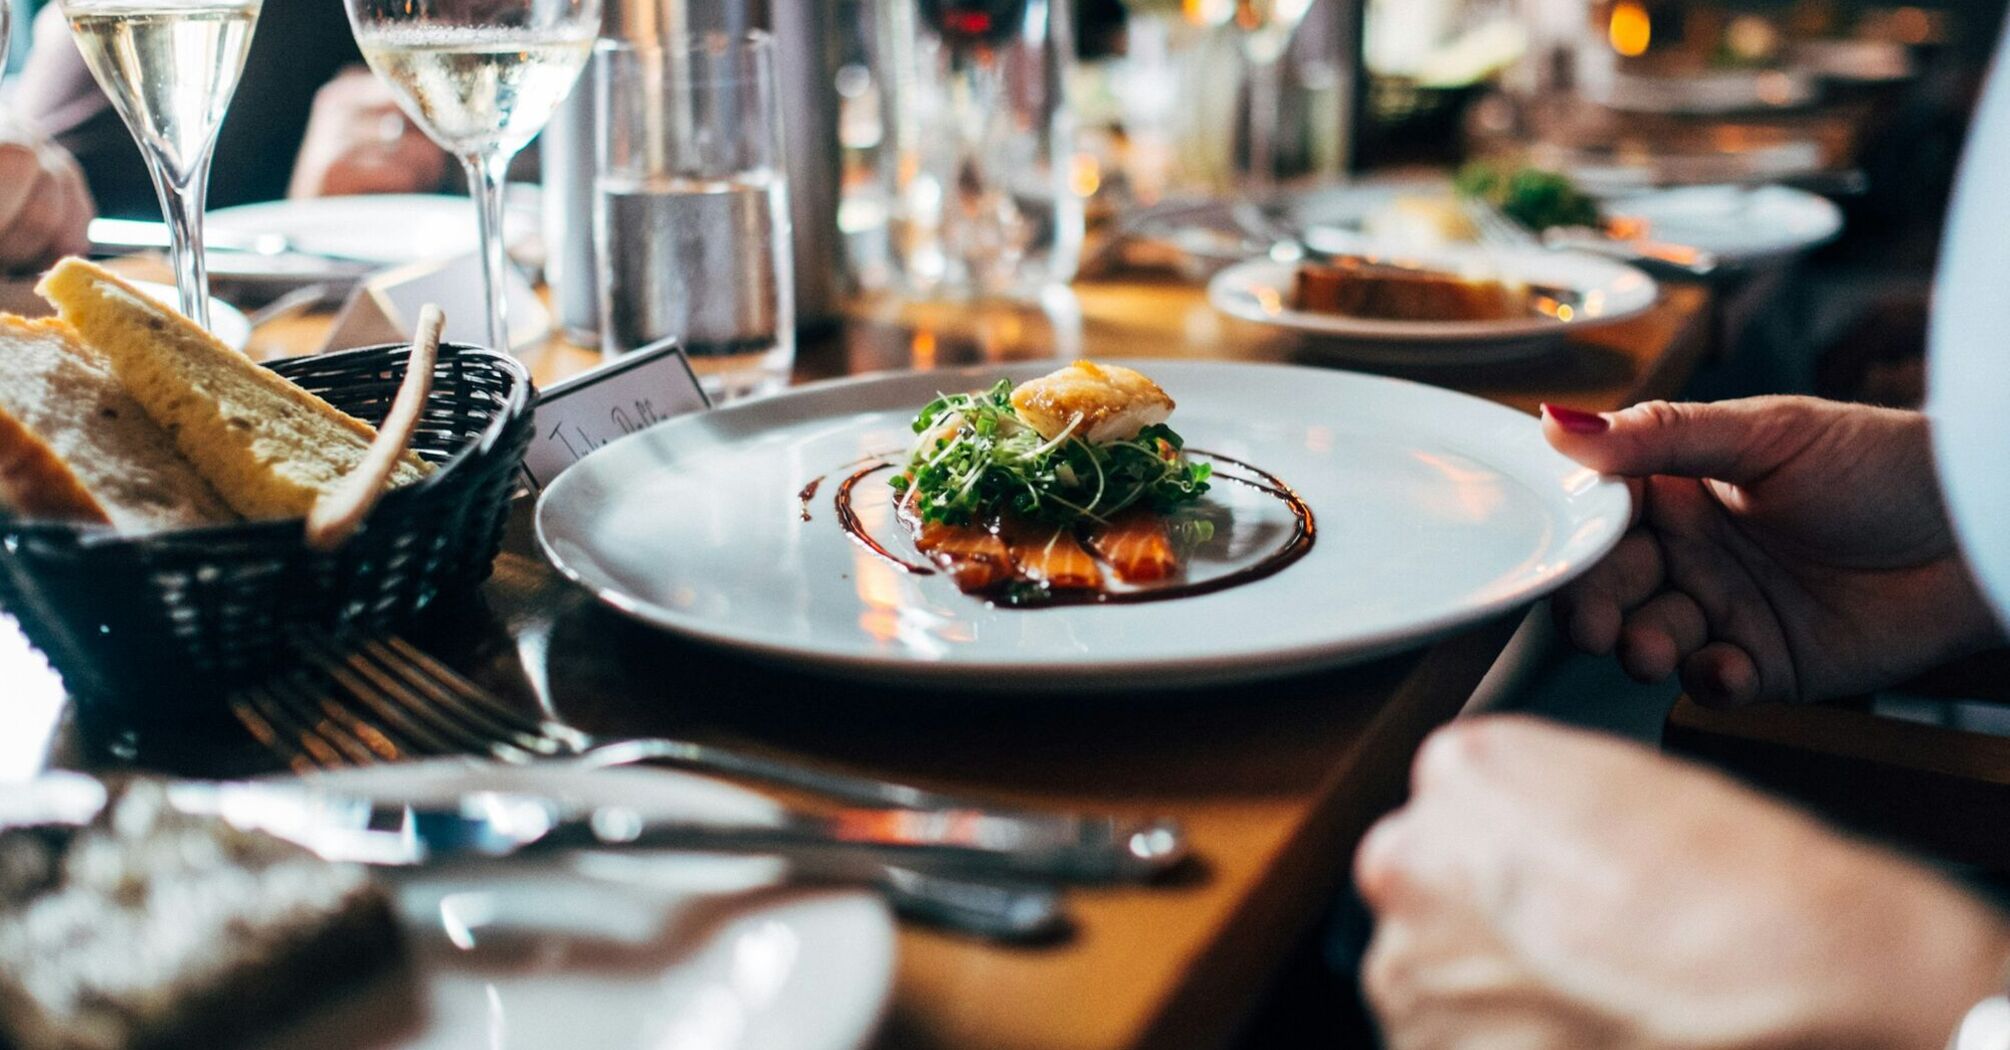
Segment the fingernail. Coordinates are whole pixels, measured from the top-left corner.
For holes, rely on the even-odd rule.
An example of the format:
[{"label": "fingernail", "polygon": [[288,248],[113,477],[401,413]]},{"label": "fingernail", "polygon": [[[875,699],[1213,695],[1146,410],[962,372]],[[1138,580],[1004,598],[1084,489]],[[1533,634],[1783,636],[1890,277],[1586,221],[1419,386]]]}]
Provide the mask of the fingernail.
[{"label": "fingernail", "polygon": [[1603,434],[1610,428],[1610,421],[1602,415],[1561,406],[1544,403],[1541,407],[1542,412],[1569,433],[1584,435]]}]

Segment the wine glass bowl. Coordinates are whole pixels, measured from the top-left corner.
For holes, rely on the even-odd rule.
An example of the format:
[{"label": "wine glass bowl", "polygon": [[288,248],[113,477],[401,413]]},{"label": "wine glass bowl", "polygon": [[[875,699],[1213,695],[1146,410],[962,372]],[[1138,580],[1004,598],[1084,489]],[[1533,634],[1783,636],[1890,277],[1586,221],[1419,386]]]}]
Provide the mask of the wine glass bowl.
[{"label": "wine glass bowl", "polygon": [[206,328],[209,323],[202,225],[209,169],[217,134],[238,84],[261,9],[261,0],[62,0],[63,10],[85,62],[141,147],[172,234],[172,253],[181,312]]},{"label": "wine glass bowl", "polygon": [[503,189],[508,162],[536,135],[575,86],[601,28],[601,0],[345,0],[360,51],[412,120],[436,143],[463,162],[478,208],[490,343],[498,350],[510,349],[504,282]]},{"label": "wine glass bowl", "polygon": [[1294,34],[1309,11],[1313,0],[1235,0],[1232,21],[1239,31],[1242,49],[1249,72],[1249,142],[1248,179],[1251,190],[1264,194],[1273,188],[1276,177],[1276,142],[1281,96],[1282,59]]}]

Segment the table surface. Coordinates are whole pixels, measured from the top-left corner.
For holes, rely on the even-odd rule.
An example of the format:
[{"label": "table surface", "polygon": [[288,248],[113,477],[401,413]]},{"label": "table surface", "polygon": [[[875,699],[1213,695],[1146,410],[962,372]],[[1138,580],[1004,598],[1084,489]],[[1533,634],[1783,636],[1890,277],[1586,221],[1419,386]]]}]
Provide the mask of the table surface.
[{"label": "table surface", "polygon": [[[1409,759],[1425,733],[1456,715],[1505,648],[1517,617],[1493,620],[1420,650],[1363,666],[1248,686],[1186,693],[1006,701],[845,685],[743,662],[625,622],[558,578],[530,547],[527,504],[519,507],[494,576],[476,596],[431,610],[410,636],[481,682],[596,733],[674,732],[827,765],[1045,807],[1173,815],[1188,826],[1199,862],[1166,885],[1071,893],[1074,934],[1048,947],[998,947],[915,928],[902,928],[897,993],[880,1042],[888,1048],[1200,1047],[1223,1043],[1345,879],[1353,844],[1368,825],[1401,798]],[[800,347],[799,380],[876,370],[1081,355],[1317,362],[1315,346],[1217,313],[1191,285],[1138,279],[1085,284],[1038,307],[857,301],[842,325]],[[1411,374],[1531,411],[1544,399],[1597,410],[1675,393],[1707,348],[1711,297],[1703,289],[1673,286],[1647,315],[1579,337],[1558,357],[1529,365]],[[77,727],[54,680],[8,622],[0,619],[0,675],[14,695],[0,717],[0,776],[47,764],[93,766],[124,762],[188,772],[231,771],[258,758],[218,744]],[[261,355],[311,351],[329,319],[313,316],[268,326],[253,347]],[[557,343],[525,355],[543,383],[593,365],[596,355]]]}]

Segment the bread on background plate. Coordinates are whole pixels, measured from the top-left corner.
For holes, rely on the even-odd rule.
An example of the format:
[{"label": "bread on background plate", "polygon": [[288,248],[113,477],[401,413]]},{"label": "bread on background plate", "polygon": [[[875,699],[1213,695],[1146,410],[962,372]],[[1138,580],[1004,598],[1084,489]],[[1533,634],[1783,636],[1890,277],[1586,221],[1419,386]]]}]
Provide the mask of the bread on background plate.
[{"label": "bread on background plate", "polygon": [[124,532],[140,532],[229,521],[237,517],[118,380],[105,356],[81,342],[67,325],[54,320],[28,321],[0,315],[0,506],[23,517],[109,524]]},{"label": "bread on background plate", "polygon": [[[58,263],[36,288],[86,341],[105,354],[118,379],[230,507],[245,518],[301,516],[360,462],[375,433],[371,426],[340,411],[312,393],[258,365],[175,312],[156,303],[111,272],[74,257]],[[407,452],[391,476],[391,486],[409,483],[429,473],[432,466]]]}]

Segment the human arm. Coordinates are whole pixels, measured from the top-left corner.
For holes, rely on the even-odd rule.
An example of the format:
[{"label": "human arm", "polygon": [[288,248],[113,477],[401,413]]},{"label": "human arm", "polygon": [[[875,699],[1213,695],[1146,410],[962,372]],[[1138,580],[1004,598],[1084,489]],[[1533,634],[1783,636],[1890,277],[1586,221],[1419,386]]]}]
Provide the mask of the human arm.
[{"label": "human arm", "polygon": [[316,92],[309,122],[288,190],[290,198],[373,193],[436,192],[448,172],[448,157],[400,111],[388,87],[366,68],[358,66],[343,71]]},{"label": "human arm", "polygon": [[1554,610],[1568,637],[1590,652],[1614,651],[1630,674],[1651,681],[1679,671],[1690,694],[1705,703],[1824,699],[1877,688],[2005,640],[1956,549],[1933,469],[1926,418],[1915,413],[1794,397],[1765,397],[1709,404],[1650,403],[1599,416],[1546,406],[1543,432],[1556,448],[1590,467],[1630,479],[1637,519],[1609,558],[1558,593]]},{"label": "human arm", "polygon": [[23,120],[0,117],[0,273],[30,273],[42,269],[65,254],[80,253],[88,247],[87,227],[96,210],[82,173],[73,159]]},{"label": "human arm", "polygon": [[1840,837],[1806,816],[1705,770],[1671,760],[1638,746],[1520,718],[1493,717],[1456,724],[1429,739],[1416,761],[1411,802],[1369,832],[1356,858],[1356,881],[1378,922],[1363,969],[1363,984],[1393,1050],[1499,1047],[1545,1048],[1866,1047],[1940,1050],[1968,1006],[1999,989],[2010,933],[2002,917],[1936,875],[1893,854]]}]

